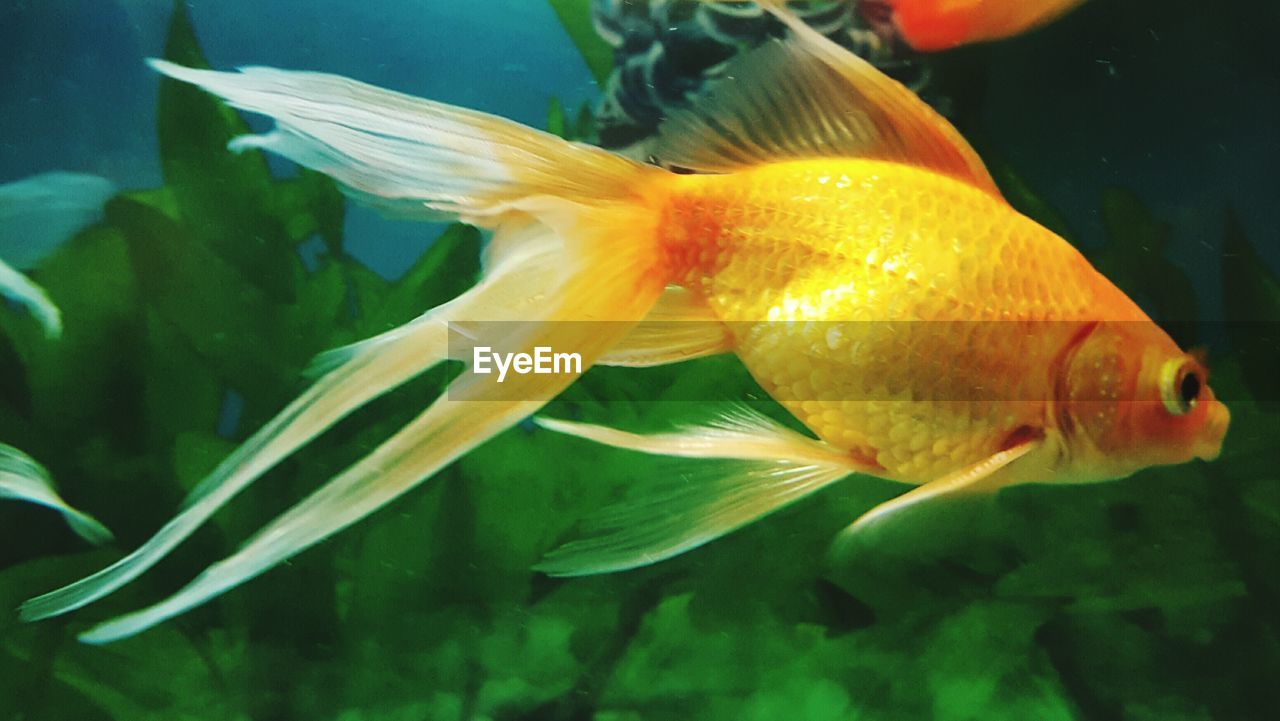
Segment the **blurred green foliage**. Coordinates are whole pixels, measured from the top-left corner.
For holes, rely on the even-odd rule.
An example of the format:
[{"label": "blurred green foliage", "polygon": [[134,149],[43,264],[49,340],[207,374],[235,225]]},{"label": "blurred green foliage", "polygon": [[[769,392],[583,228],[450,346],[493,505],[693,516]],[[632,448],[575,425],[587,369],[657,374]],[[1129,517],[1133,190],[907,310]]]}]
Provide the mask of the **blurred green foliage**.
[{"label": "blurred green foliage", "polygon": [[590,14],[590,7],[592,0],[548,0],[569,37],[581,54],[596,81],[603,84],[613,70],[613,48],[596,33]]},{"label": "blurred green foliage", "polygon": [[[23,319],[0,315],[0,435],[47,462],[69,501],[99,516],[120,537],[120,548],[86,552],[52,514],[0,506],[0,719],[242,719],[623,721],[657,719],[1151,719],[1260,718],[1280,704],[1280,580],[1280,488],[1273,414],[1250,397],[1275,399],[1274,348],[1258,333],[1234,333],[1231,357],[1214,358],[1214,386],[1232,398],[1233,431],[1218,463],[1146,471],[1124,482],[1082,488],[1021,486],[987,502],[930,509],[913,524],[889,525],[837,566],[825,558],[829,539],[864,510],[902,490],[894,484],[857,478],[671,562],[625,574],[561,581],[532,574],[529,566],[626,487],[671,472],[671,464],[520,426],[496,438],[375,517],[246,586],[137,638],[104,647],[80,646],[73,635],[88,624],[153,601],[235,546],[265,521],[381,441],[440,392],[443,368],[359,412],[244,494],[172,558],[114,596],[65,619],[20,626],[12,611],[21,600],[99,569],[148,536],[172,514],[186,491],[302,386],[299,375],[312,354],[390,328],[465,289],[476,278],[480,238],[472,228],[451,226],[401,280],[388,283],[342,251],[342,196],[323,176],[273,179],[259,153],[228,154],[224,143],[246,128],[236,115],[204,95],[165,82],[158,111],[166,187],[115,198],[100,225],[84,232],[40,268],[38,278],[64,310],[66,336],[54,345]],[[779,415],[735,358],[717,357],[656,369],[594,368],[546,412],[647,429],[702,415],[704,406],[675,398],[750,398]],[[1110,241],[1093,259],[1130,292],[1172,319],[1194,319],[1198,309],[1185,277],[1162,256],[1169,231],[1131,194],[1116,190],[1102,200]],[[1227,229],[1223,270],[1228,313],[1270,323],[1280,320],[1280,288],[1233,221]],[[166,56],[188,64],[204,64],[180,2]],[[590,113],[569,114],[553,101],[547,128],[567,138],[591,137]],[[1066,224],[1024,184],[1010,197],[1034,216]],[[586,2],[555,4],[581,46]],[[298,245],[318,236],[326,249],[310,269],[299,260]],[[238,422],[227,423],[231,397],[244,401]],[[1020,182],[1012,170],[995,169],[1005,188]]]}]

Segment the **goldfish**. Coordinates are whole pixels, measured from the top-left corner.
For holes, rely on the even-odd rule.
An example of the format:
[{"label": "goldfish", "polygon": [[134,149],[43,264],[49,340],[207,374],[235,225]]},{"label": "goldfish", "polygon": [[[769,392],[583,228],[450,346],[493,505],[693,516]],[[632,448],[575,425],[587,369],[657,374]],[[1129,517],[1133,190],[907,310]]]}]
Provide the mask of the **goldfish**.
[{"label": "goldfish", "polygon": [[[274,118],[274,130],[232,140],[232,150],[263,149],[334,177],[352,197],[401,216],[460,220],[492,231],[480,281],[465,293],[399,328],[317,358],[317,382],[222,462],[193,492],[180,512],[139,549],[98,573],[25,603],[21,615],[30,621],[77,609],[117,589],[153,565],[242,489],[351,411],[451,357],[465,366],[443,395],[381,445],[259,531],[235,552],[156,605],[97,625],[79,638],[99,644],[131,636],[236,587],[370,514],[501,432],[526,419],[593,365],[654,366],[731,352],[805,431],[741,408],[711,415],[702,423],[655,434],[540,416],[540,427],[629,452],[671,456],[700,469],[638,490],[641,495],[605,512],[589,534],[550,552],[536,568],[563,577],[646,566],[700,546],[851,476],[875,476],[912,487],[855,519],[845,534],[911,515],[912,507],[1025,483],[1082,483],[1122,478],[1146,467],[1217,457],[1231,416],[1211,390],[1203,361],[1184,351],[1066,241],[1016,211],[1004,200],[978,155],[951,125],[905,87],[811,29],[779,2],[763,2],[790,33],[739,57],[707,95],[663,124],[655,148],[656,160],[695,172],[675,173],[472,110],[411,97],[331,75],[254,67],[224,73],[150,61],[164,76],[201,87],[240,109]],[[562,374],[510,374],[503,383],[474,371],[473,351],[530,354],[539,346],[580,354],[580,366]]]},{"label": "goldfish", "polygon": [[1038,28],[1059,18],[1082,4],[1086,0],[862,0],[861,10],[874,24],[883,26],[918,51],[927,52],[946,50],[962,45],[1010,38]]}]

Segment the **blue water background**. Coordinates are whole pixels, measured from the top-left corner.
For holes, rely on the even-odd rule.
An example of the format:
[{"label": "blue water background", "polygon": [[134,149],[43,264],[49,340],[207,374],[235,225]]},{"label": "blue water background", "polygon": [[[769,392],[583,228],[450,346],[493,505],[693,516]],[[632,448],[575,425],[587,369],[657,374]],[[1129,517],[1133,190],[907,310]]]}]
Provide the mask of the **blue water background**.
[{"label": "blue water background", "polygon": [[[997,46],[984,102],[984,133],[1039,193],[1064,212],[1085,245],[1104,242],[1098,202],[1102,189],[1115,185],[1133,190],[1175,228],[1171,257],[1197,279],[1207,315],[1218,317],[1217,265],[1225,208],[1233,207],[1268,261],[1280,270],[1275,214],[1280,162],[1280,81],[1274,17],[1258,18],[1253,7],[1179,3],[1181,15],[1152,16],[1147,34],[1106,34],[1109,19],[1151,4],[1095,0],[1071,17],[1042,32]],[[202,43],[214,67],[256,64],[325,71],[542,125],[549,96],[560,96],[571,108],[597,93],[589,72],[543,0],[376,0],[192,0],[187,4]],[[55,168],[104,174],[128,188],[160,183],[154,136],[155,81],[140,59],[161,53],[170,0],[0,0],[0,182]],[[379,218],[355,208],[348,219],[348,241],[356,255],[387,276],[399,273],[435,235],[433,229]]]},{"label": "blue water background", "polygon": [[[547,3],[541,1],[347,0],[195,0],[186,4],[210,64],[218,68],[255,64],[337,73],[384,87],[490,112],[538,127],[545,126],[549,97],[558,96],[572,109],[595,96],[596,87],[587,68]],[[107,176],[125,188],[161,185],[155,133],[156,76],[143,65],[142,58],[161,55],[172,3],[168,0],[32,0],[28,2],[0,1],[0,183],[51,169],[79,170]],[[354,206],[348,211],[347,236],[351,252],[379,272],[393,277],[403,271],[436,236],[436,229],[417,223],[387,220]]]}]

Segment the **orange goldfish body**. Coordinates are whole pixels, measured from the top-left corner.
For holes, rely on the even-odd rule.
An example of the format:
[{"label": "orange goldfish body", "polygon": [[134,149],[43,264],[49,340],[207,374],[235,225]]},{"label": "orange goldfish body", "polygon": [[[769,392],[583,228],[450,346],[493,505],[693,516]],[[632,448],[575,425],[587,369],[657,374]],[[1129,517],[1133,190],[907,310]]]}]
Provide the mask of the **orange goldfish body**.
[{"label": "orange goldfish body", "polygon": [[1025,482],[1066,483],[1120,478],[1143,467],[1217,456],[1230,416],[1208,387],[1206,372],[1064,240],[1013,210],[1002,198],[979,158],[952,127],[905,88],[811,30],[777,3],[768,5],[792,33],[740,57],[706,98],[662,127],[654,153],[662,162],[699,172],[681,176],[479,113],[385,91],[333,76],[256,68],[228,74],[154,62],[155,69],[276,120],[272,133],[235,140],[233,148],[261,147],[333,176],[357,199],[403,214],[459,219],[493,230],[482,279],[474,288],[401,328],[322,357],[318,382],[221,464],[157,536],[112,567],[25,604],[25,619],[49,617],[91,603],[144,572],[250,482],[353,410],[451,356],[470,366],[413,422],[167,600],[93,629],[82,638],[99,643],[132,635],[238,585],[362,518],[539,408],[577,375],[522,375],[498,384],[448,341],[451,326],[472,342],[511,353],[545,346],[581,354],[583,365],[653,366],[716,353],[735,352],[755,378],[812,433],[801,433],[752,412],[732,409],[697,426],[649,435],[541,417],[541,426],[630,451],[685,458],[702,471],[653,484],[635,501],[610,510],[594,534],[551,552],[539,567],[549,574],[576,575],[644,566],[701,545],[853,474],[867,474],[916,486],[858,518],[849,534],[922,502]]},{"label": "orange goldfish body", "polygon": [[1004,39],[1028,32],[1055,20],[1081,4],[1085,0],[863,0],[874,9],[863,13],[875,16],[879,7],[887,11],[895,30],[914,49],[926,52],[946,50],[965,44]]}]

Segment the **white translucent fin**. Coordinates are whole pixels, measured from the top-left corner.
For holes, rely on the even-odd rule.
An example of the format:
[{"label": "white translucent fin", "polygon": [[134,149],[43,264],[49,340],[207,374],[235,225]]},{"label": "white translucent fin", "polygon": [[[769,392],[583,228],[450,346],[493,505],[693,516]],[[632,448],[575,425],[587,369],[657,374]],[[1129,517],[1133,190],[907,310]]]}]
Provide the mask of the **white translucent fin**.
[{"label": "white translucent fin", "polygon": [[0,185],[0,257],[17,269],[30,269],[80,231],[101,219],[103,204],[118,191],[112,182],[99,176],[71,172],[55,171]]},{"label": "white translucent fin", "polygon": [[321,376],[362,354],[377,353],[381,347],[397,343],[401,337],[415,332],[416,327],[425,323],[434,323],[445,329],[449,323],[465,320],[480,321],[519,321],[525,318],[525,310],[539,301],[556,280],[564,262],[562,244],[546,226],[526,217],[515,217],[498,228],[489,244],[508,249],[501,257],[489,256],[481,283],[457,299],[425,313],[413,321],[370,338],[318,354],[308,365],[304,372],[305,377],[313,378]]},{"label": "white translucent fin", "polygon": [[541,225],[513,222],[513,228],[499,228],[497,236],[513,235],[525,243],[492,269],[480,283],[457,298],[392,331],[341,350],[328,372],[227,458],[191,492],[182,511],[136,551],[91,576],[26,602],[21,609],[24,620],[35,620],[61,614],[83,606],[118,589],[158,562],[239,492],[299,448],[355,410],[446,359],[449,322],[460,319],[510,319],[512,311],[544,296],[555,281],[550,272],[561,264],[560,242]]},{"label": "white translucent fin", "polygon": [[24,308],[34,317],[44,330],[46,337],[53,339],[60,337],[62,330],[61,314],[58,308],[50,299],[44,290],[0,259],[0,296]]},{"label": "white translucent fin", "polygon": [[1011,464],[1041,446],[1043,442],[1041,438],[1032,438],[997,453],[977,463],[915,488],[910,491],[878,505],[866,512],[840,533],[832,543],[831,556],[837,560],[847,557],[854,538],[875,525],[911,507],[946,495],[995,489],[1012,481],[1002,473]]},{"label": "white translucent fin", "polygon": [[58,494],[47,471],[26,454],[8,445],[0,444],[0,500],[11,499],[45,506],[61,513],[71,529],[91,544],[98,545],[111,541],[113,536],[107,528],[91,517],[67,504]]},{"label": "white translucent fin", "polygon": [[259,532],[239,552],[209,568],[188,585],[163,602],[97,626],[80,637],[86,643],[104,643],[132,636],[229,590],[368,515],[422,481],[464,453],[541,406],[537,401],[495,401],[485,404],[483,413],[464,401],[439,400],[429,410],[370,455]]},{"label": "white translucent fin", "polygon": [[[490,263],[481,287],[413,322],[404,334],[392,333],[336,356],[341,364],[227,461],[195,492],[192,504],[151,543],[143,561],[126,559],[114,572],[28,603],[23,616],[32,619],[82,605],[135,576],[247,483],[350,410],[447,356],[449,337],[460,323],[517,317],[521,322],[468,326],[497,352],[528,352],[539,345],[580,354],[583,372],[648,313],[667,283],[659,262],[653,192],[664,192],[664,172],[498,118],[382,90],[334,76],[254,68],[238,73],[200,71],[152,60],[157,71],[204,87],[239,107],[273,116],[278,129],[269,135],[239,141],[271,150],[335,177],[361,194],[394,204],[419,202],[430,210],[499,229],[499,242],[506,250]],[[499,385],[492,376],[463,373],[424,415],[254,537],[237,554],[214,566],[173,597],[145,611],[109,622],[84,636],[90,642],[126,637],[231,588],[363,517],[534,410],[574,379],[578,374],[518,375]],[[523,260],[501,228],[548,240],[551,260],[532,249]]]},{"label": "white translucent fin", "polygon": [[601,365],[644,367],[662,365],[732,351],[733,339],[728,329],[699,295],[678,286],[669,286],[649,315],[599,361]]},{"label": "white translucent fin", "polygon": [[[169,599],[149,608],[102,624],[80,637],[88,643],[102,643],[130,636],[199,604],[251,578],[368,515],[426,479],[457,458],[532,413],[581,374],[577,373],[514,375],[500,385],[490,376],[466,372],[451,384],[444,397],[379,448],[267,526],[234,555],[213,566]],[[539,345],[581,353],[584,372],[600,355],[629,331],[629,326],[646,315],[666,285],[661,278],[646,279],[647,257],[654,252],[644,234],[629,244],[614,237],[614,251],[589,241],[605,241],[603,237],[583,239],[589,251],[569,268],[569,277],[530,309],[525,323],[509,325],[510,335],[492,340],[498,352],[528,352]],[[635,229],[637,219],[623,216],[614,227]],[[584,307],[591,305],[596,323],[580,322]]]},{"label": "white translucent fin", "polygon": [[540,426],[607,445],[640,452],[702,460],[683,465],[672,476],[633,487],[633,497],[586,521],[586,536],[551,551],[535,569],[554,576],[572,576],[614,572],[651,564],[694,549],[817,491],[853,473],[867,471],[846,454],[822,442],[797,433],[762,415],[741,408],[723,415],[709,425],[685,428],[671,433],[641,435],[595,425],[543,418],[536,419]]},{"label": "white translucent fin", "polygon": [[225,99],[231,106],[273,117],[277,127],[268,134],[236,138],[232,149],[262,148],[334,177],[361,199],[404,216],[421,207],[423,217],[451,217],[485,225],[484,218],[502,212],[505,204],[537,194],[598,200],[628,200],[641,188],[636,177],[661,171],[637,164],[598,148],[573,142],[494,116],[385,90],[334,75],[249,66],[236,73],[194,69],[151,58],[148,63],[162,74],[197,85]]},{"label": "white translucent fin", "polygon": [[866,61],[814,31],[778,1],[760,3],[787,24],[792,34],[786,41],[771,40],[729,62],[722,79],[710,85],[690,109],[673,114],[659,129],[659,140],[650,150],[661,163],[703,172],[726,172],[773,161],[827,157],[862,157],[916,165],[957,178],[1000,196],[981,159],[952,125],[906,87],[888,77]]}]

